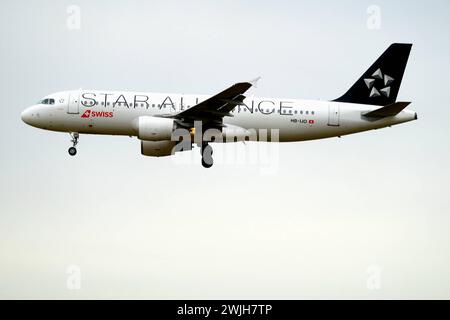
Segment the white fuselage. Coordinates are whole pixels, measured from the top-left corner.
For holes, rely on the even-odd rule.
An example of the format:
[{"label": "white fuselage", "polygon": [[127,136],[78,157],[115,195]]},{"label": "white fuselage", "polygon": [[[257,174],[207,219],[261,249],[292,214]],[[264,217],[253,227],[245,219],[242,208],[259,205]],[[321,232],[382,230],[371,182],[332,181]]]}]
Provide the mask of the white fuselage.
[{"label": "white fuselage", "polygon": [[[182,111],[195,105],[210,97],[205,95],[194,95],[134,92],[83,90],[75,90],[55,93],[44,98],[45,103],[39,103],[28,108],[22,113],[22,118],[26,123],[39,128],[56,131],[95,134],[122,135],[137,136],[137,132],[133,122],[141,116],[165,115]],[[362,114],[380,107],[360,104],[290,99],[270,98],[259,98],[255,97],[244,99],[245,105],[238,106],[230,113],[234,116],[223,117],[224,125],[231,125],[246,129],[279,129],[279,142],[310,140],[344,135],[393,125],[417,119],[415,112],[404,110],[394,116],[377,119],[368,119]]]}]

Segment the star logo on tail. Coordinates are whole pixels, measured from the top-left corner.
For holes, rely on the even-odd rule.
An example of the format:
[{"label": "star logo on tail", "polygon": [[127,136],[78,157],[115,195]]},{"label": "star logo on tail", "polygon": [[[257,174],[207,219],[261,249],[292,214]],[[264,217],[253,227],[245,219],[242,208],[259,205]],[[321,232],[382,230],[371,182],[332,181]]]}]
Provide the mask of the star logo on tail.
[{"label": "star logo on tail", "polygon": [[[378,68],[372,75],[370,78],[365,78],[364,81],[370,92],[369,96],[372,97],[377,97],[382,95],[389,98],[391,89],[390,85],[394,80],[395,79],[385,73],[384,76],[380,68]],[[381,89],[376,89],[375,84],[376,80],[382,80],[384,85],[385,86]]]}]

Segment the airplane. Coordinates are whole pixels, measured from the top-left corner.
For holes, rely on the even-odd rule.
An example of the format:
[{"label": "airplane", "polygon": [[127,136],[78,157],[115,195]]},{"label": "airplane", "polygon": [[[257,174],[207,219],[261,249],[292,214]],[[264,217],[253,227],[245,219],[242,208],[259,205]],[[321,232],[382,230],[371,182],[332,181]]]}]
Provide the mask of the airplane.
[{"label": "airplane", "polygon": [[213,165],[212,150],[210,143],[246,141],[291,142],[336,137],[399,124],[417,119],[417,113],[405,109],[411,102],[396,101],[400,86],[411,50],[412,44],[393,43],[386,50],[341,97],[330,101],[321,101],[275,98],[245,97],[246,93],[256,82],[243,82],[237,83],[217,94],[211,96],[203,95],[90,90],[76,90],[59,92],[45,96],[36,104],[22,111],[21,118],[26,124],[39,128],[53,131],[68,132],[71,136],[72,145],[67,152],[72,156],[76,155],[79,134],[126,135],[140,139],[142,155],[159,157],[172,155],[176,152],[191,150],[194,145],[200,147],[203,167],[208,168]]}]

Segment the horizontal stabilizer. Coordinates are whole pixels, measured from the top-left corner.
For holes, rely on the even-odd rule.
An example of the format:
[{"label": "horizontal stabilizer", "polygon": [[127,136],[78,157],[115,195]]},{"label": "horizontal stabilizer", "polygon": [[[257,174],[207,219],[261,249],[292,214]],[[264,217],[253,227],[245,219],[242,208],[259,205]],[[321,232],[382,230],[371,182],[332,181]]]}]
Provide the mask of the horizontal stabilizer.
[{"label": "horizontal stabilizer", "polygon": [[412,102],[396,102],[380,108],[363,114],[363,115],[367,117],[380,118],[384,117],[393,116],[399,113],[411,103]]}]

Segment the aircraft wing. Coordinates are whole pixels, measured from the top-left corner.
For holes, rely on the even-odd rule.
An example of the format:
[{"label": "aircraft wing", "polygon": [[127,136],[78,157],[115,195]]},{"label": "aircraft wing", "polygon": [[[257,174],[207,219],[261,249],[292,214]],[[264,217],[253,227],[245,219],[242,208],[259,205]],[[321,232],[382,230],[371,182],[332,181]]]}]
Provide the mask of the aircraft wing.
[{"label": "aircraft wing", "polygon": [[224,116],[233,116],[230,112],[238,105],[242,105],[245,98],[244,94],[253,84],[249,82],[240,82],[242,83],[237,83],[221,92],[190,108],[182,111],[172,116],[174,118],[187,122],[198,120],[209,122],[221,121]]}]

